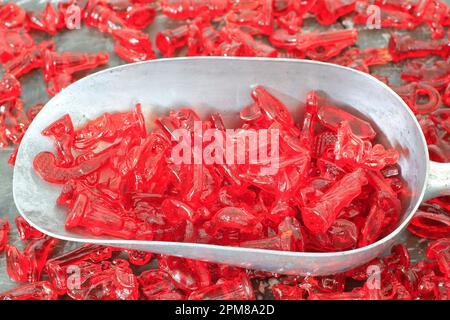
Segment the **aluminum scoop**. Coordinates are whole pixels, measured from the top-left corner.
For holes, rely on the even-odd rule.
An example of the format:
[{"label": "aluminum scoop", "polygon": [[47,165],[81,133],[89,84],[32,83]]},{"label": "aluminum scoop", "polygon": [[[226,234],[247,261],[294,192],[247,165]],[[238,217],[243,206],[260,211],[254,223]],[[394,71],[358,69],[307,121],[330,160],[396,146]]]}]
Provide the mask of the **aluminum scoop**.
[{"label": "aluminum scoop", "polygon": [[[415,117],[403,100],[386,85],[368,74],[336,65],[310,61],[282,59],[198,57],[158,60],[121,66],[103,71],[78,81],[49,101],[29,127],[20,146],[14,171],[13,192],[16,205],[21,215],[36,229],[53,237],[65,240],[143,250],[159,253],[285,274],[303,274],[322,275],[342,272],[362,264],[380,255],[393,245],[414,214],[421,202],[428,198],[450,194],[450,164],[440,164],[429,161],[425,138]],[[48,184],[35,174],[32,165],[34,157],[40,152],[53,150],[52,140],[41,135],[41,130],[68,112],[77,126],[104,113],[130,110],[138,102],[142,103],[145,112],[165,112],[179,107],[192,106],[202,117],[219,110],[225,116],[226,122],[238,118],[238,111],[251,102],[250,89],[255,83],[267,87],[296,114],[300,115],[299,105],[304,104],[307,93],[312,90],[321,90],[335,100],[351,106],[373,122],[391,145],[401,152],[399,163],[402,174],[410,189],[409,195],[403,202],[403,214],[400,225],[390,234],[377,242],[365,247],[344,252],[322,253],[289,252],[189,243],[113,239],[104,237],[88,237],[66,230],[64,226],[66,215],[65,210],[54,203],[61,190],[61,186]]]}]

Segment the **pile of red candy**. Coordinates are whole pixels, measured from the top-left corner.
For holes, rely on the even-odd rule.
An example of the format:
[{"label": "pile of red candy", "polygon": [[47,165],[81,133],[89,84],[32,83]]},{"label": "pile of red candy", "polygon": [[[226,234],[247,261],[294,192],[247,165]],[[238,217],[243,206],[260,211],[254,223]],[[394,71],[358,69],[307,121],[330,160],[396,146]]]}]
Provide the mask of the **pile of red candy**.
[{"label": "pile of red candy", "polygon": [[[303,125],[299,128],[284,104],[260,85],[252,90],[253,103],[242,110],[240,116],[243,123],[239,130],[227,131],[220,114],[216,113],[203,122],[192,109],[181,109],[154,120],[158,129],[148,132],[139,104],[134,111],[112,114],[106,113],[88,122],[82,128],[74,129],[70,116],[66,115],[48,126],[42,133],[54,140],[56,153],[43,152],[34,157],[34,170],[47,182],[65,185],[56,203],[67,208],[66,228],[80,230],[85,233],[131,239],[195,242],[290,251],[340,251],[368,245],[394,230],[401,215],[401,205],[397,195],[404,191],[396,163],[399,156],[397,151],[371,142],[377,135],[369,123],[331,104],[313,92],[308,95]],[[210,128],[232,148],[216,150],[214,163],[196,162],[194,152],[189,150],[181,163],[175,162],[180,139],[174,139],[179,129],[186,129],[186,140],[181,141],[189,148],[195,148],[195,139],[202,136]],[[248,139],[249,129],[259,133],[262,128],[270,135],[276,130],[279,141],[267,138],[256,143]],[[277,154],[270,158],[258,154],[258,158],[251,158],[251,153],[256,148],[256,153],[277,148]],[[238,144],[245,155],[241,162],[230,159],[229,152],[236,153]],[[210,141],[201,144],[204,158]],[[271,160],[273,172],[264,172]]]},{"label": "pile of red candy", "polygon": [[[289,113],[277,112],[269,108],[276,99],[261,88],[252,92],[256,103],[240,112],[245,127],[280,129],[282,168],[274,181],[255,180],[255,168],[229,168],[225,166],[212,170],[192,166],[180,169],[161,160],[169,148],[171,131],[198,118],[191,110],[176,111],[158,120],[158,130],[145,133],[140,109],[122,114],[105,114],[79,130],[72,127],[69,117],[63,117],[43,133],[54,138],[57,154],[41,154],[34,162],[43,179],[65,185],[58,203],[69,208],[67,227],[91,233],[127,238],[191,241],[283,250],[336,251],[363,246],[375,241],[394,228],[400,210],[397,196],[404,188],[396,165],[396,152],[369,142],[375,137],[365,124],[338,109],[320,103],[320,98],[312,93],[308,98],[304,123],[298,127],[292,123]],[[41,12],[28,12],[15,3],[0,4],[0,61],[5,72],[0,82],[0,146],[17,145],[42,104],[25,108],[21,100],[21,76],[40,68],[50,96],[56,94],[89,70],[108,63],[108,53],[57,52],[52,39],[36,43],[31,34],[42,32],[52,35],[74,29],[81,23],[111,35],[115,53],[128,62],[149,60],[156,57],[149,35],[143,30],[154,21],[157,11],[179,22],[177,27],[159,32],[153,41],[162,56],[210,55],[304,58],[326,61],[370,72],[371,66],[401,62],[403,85],[391,85],[416,115],[426,136],[431,159],[440,162],[450,162],[449,109],[443,105],[450,105],[450,42],[445,32],[450,20],[449,8],[440,0],[384,0],[366,1],[344,0],[267,0],[249,1],[227,0],[164,0],[158,1],[136,0],[71,0],[57,5],[47,4]],[[8,273],[13,280],[28,284],[0,294],[0,299],[53,299],[66,294],[73,299],[250,299],[267,295],[267,278],[276,299],[450,299],[450,199],[435,198],[422,206],[407,229],[415,235],[435,240],[428,245],[427,260],[411,265],[407,250],[401,245],[394,247],[391,254],[343,274],[324,277],[295,277],[247,271],[243,269],[129,250],[126,262],[120,250],[90,245],[56,257],[57,240],[46,237],[17,217],[16,224],[21,238],[28,243],[22,252],[8,243],[9,222],[0,218],[0,251],[5,250]],[[393,32],[387,48],[357,49],[358,30],[335,25],[324,31],[303,32],[303,20],[314,20],[325,27],[343,19],[371,30],[376,27],[411,30],[425,26],[431,36],[419,40],[408,34]],[[205,124],[223,131],[220,115],[212,115]],[[148,265],[156,258],[159,267],[139,274],[134,266]],[[70,276],[74,269],[81,270],[81,283],[73,285]],[[376,270],[382,282],[373,288],[370,271]],[[294,191],[296,184],[306,174],[309,184]],[[139,169],[143,180],[123,179]],[[328,190],[342,191],[341,197],[328,199]],[[95,153],[98,142],[111,144],[109,148]],[[380,17],[374,20],[372,3],[378,6]],[[142,153],[149,155],[148,160],[134,163]],[[287,200],[280,193],[296,194]],[[124,186],[134,194],[122,193]],[[162,217],[155,208],[168,213]],[[230,216],[237,219],[226,225]],[[352,191],[339,185],[353,186]],[[313,131],[314,123],[322,129]],[[375,76],[389,84],[385,77]],[[176,224],[181,217],[187,221]]]}]

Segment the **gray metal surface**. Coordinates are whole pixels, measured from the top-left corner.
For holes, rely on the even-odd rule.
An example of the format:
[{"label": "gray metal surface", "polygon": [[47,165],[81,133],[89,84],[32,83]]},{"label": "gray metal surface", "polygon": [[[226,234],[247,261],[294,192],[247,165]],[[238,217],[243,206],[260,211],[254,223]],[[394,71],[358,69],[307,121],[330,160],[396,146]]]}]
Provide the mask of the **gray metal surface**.
[{"label": "gray metal surface", "polygon": [[[112,53],[112,42],[109,36],[103,34],[94,29],[82,28],[83,29],[59,33],[55,38],[56,45],[58,51],[64,51],[71,50],[76,51],[95,52],[100,50]],[[13,224],[13,219],[18,213],[13,203],[12,190],[12,168],[7,165],[7,160],[13,149],[0,150],[0,217],[8,218],[12,224],[12,232],[8,240],[22,249],[22,242],[19,240]],[[21,79],[23,90],[23,100],[27,106],[37,103],[45,103],[48,99],[40,72],[34,72]],[[391,32],[399,31],[387,28],[380,30],[365,30],[359,27],[360,31],[357,46],[362,48],[379,47],[386,47]],[[426,240],[417,238],[405,230],[398,239],[407,246],[414,262],[423,258]],[[375,72],[387,76],[392,83],[399,83],[399,72],[402,67],[401,63],[370,68]],[[0,254],[0,291],[6,290],[17,285],[9,279],[6,273],[4,254]],[[158,16],[155,22],[146,30],[153,39],[157,31],[177,24],[168,20],[162,16]],[[42,9],[47,0],[18,0],[10,2],[17,2],[29,10]],[[307,32],[317,28],[324,29],[312,19],[306,19],[304,23],[304,30]],[[115,55],[111,54],[108,68],[125,63]],[[353,23],[350,18],[345,18],[340,22],[332,27],[352,27]],[[419,38],[428,32],[427,28],[418,27],[412,34]],[[77,246],[77,243],[66,242],[61,249]],[[42,33],[35,33],[36,40],[47,37]],[[54,4],[59,0],[53,0]],[[449,0],[444,1],[449,4]]]},{"label": "gray metal surface", "polygon": [[[37,116],[28,129],[20,146],[14,171],[13,188],[14,198],[19,211],[31,224],[44,233],[60,239],[141,249],[149,251],[279,273],[298,274],[332,274],[353,268],[378,256],[391,246],[411,218],[421,201],[425,191],[428,169],[428,156],[425,140],[416,118],[400,97],[387,86],[370,75],[351,69],[325,63],[301,60],[243,58],[196,57],[159,60],[117,67],[103,71],[80,80],[52,99]],[[32,161],[39,152],[53,150],[53,144],[51,140],[41,135],[42,130],[65,114],[70,114],[75,126],[81,125],[88,119],[92,119],[103,113],[129,110],[136,102],[142,103],[144,114],[151,114],[153,118],[159,113],[191,105],[202,117],[214,111],[222,111],[225,120],[236,119],[240,110],[251,102],[249,91],[254,84],[262,85],[272,90],[293,113],[299,113],[299,107],[310,90],[323,91],[339,103],[350,106],[367,118],[385,135],[385,139],[401,153],[399,161],[403,177],[411,190],[409,199],[403,199],[404,212],[401,225],[391,234],[370,246],[349,251],[334,253],[298,253],[185,243],[150,241],[131,241],[84,236],[64,229],[65,218],[64,209],[54,205],[62,187],[45,183],[33,170]],[[448,170],[446,164],[443,169]]]}]

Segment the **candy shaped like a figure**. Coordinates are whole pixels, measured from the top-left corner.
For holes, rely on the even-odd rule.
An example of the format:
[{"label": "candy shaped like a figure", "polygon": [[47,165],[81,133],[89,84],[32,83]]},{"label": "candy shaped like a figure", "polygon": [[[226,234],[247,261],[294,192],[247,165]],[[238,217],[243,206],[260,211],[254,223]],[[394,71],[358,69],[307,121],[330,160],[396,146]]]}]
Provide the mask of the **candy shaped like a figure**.
[{"label": "candy shaped like a figure", "polygon": [[224,14],[229,5],[228,0],[162,0],[160,4],[162,13],[173,19],[178,19],[182,20],[184,19],[193,18],[201,14],[206,14],[212,17]]},{"label": "candy shaped like a figure", "polygon": [[149,35],[137,30],[129,29],[118,29],[112,31],[113,38],[115,39],[115,43],[114,50],[118,55],[126,61],[131,62],[136,62],[149,60],[155,58],[155,54],[153,50],[151,41]]},{"label": "candy shaped like a figure", "polygon": [[52,35],[56,35],[57,31],[65,26],[65,22],[62,17],[58,11],[53,5],[52,3],[47,3],[43,11],[38,13],[31,12],[28,16],[28,24],[31,29],[33,29],[47,32]]},{"label": "candy shaped like a figure", "polygon": [[239,278],[227,281],[224,281],[220,283],[194,291],[189,295],[188,299],[191,300],[254,300],[254,293],[253,288],[251,284],[246,275],[241,275]]}]

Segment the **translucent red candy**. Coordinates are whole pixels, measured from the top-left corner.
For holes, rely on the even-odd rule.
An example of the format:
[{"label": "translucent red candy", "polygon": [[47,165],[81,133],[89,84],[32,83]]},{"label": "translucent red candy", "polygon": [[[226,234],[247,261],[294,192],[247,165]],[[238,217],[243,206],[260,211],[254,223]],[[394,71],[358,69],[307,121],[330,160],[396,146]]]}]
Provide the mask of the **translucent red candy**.
[{"label": "translucent red candy", "polygon": [[[279,148],[274,174],[260,174],[268,160],[251,163],[174,164],[172,156],[177,129],[189,129],[188,138],[199,138],[194,121],[201,121],[200,134],[213,127],[225,138],[227,129],[220,113],[203,120],[192,110],[184,109],[156,119],[156,125],[149,133],[139,105],[134,111],[102,115],[75,129],[69,116],[63,117],[44,130],[43,134],[54,140],[55,153],[41,153],[34,161],[36,172],[46,181],[63,185],[57,204],[67,208],[67,227],[81,233],[129,239],[195,242],[274,250],[330,252],[349,250],[368,245],[387,235],[397,226],[402,214],[400,198],[407,187],[401,177],[397,151],[377,143],[375,131],[369,121],[344,110],[312,91],[307,97],[301,123],[270,90],[257,85],[252,92],[253,102],[240,111],[242,133],[247,129],[278,130]],[[176,54],[300,58],[328,61],[367,72],[374,66],[405,60],[401,77],[407,84],[392,86],[416,115],[426,137],[431,160],[449,163],[449,112],[442,104],[450,105],[450,83],[449,44],[445,31],[450,24],[447,5],[439,0],[376,0],[372,2],[348,0],[266,0],[250,1],[206,0],[165,0],[155,3],[150,0],[89,0],[84,7],[76,0],[46,5],[39,12],[28,12],[14,2],[0,4],[0,61],[5,72],[0,82],[0,148],[19,143],[27,127],[42,108],[42,103],[26,109],[20,97],[21,87],[18,79],[36,69],[42,69],[49,96],[55,95],[76,80],[78,71],[86,71],[107,63],[107,53],[54,52],[56,46],[51,39],[37,44],[30,35],[30,30],[54,35],[64,29],[73,29],[81,23],[107,33],[114,39],[114,52],[128,63],[156,58],[149,34],[144,30],[154,21],[157,11],[172,19],[183,20],[156,35],[155,44],[163,56],[170,57]],[[151,261],[158,261],[159,267],[139,274],[124,259],[112,259],[114,248],[87,245],[56,257],[52,256],[56,240],[46,237],[20,217],[15,220],[20,238],[27,242],[23,251],[8,243],[9,222],[0,219],[0,252],[6,247],[6,270],[14,281],[32,283],[1,293],[0,299],[55,299],[59,296],[78,299],[256,299],[251,282],[274,276],[279,283],[270,287],[276,299],[450,299],[449,265],[450,200],[443,196],[422,204],[407,229],[417,236],[437,240],[428,244],[426,260],[412,265],[405,246],[395,246],[390,254],[342,274],[320,277],[283,276],[173,257],[164,257],[137,250],[126,250],[128,262],[144,269]],[[305,31],[302,21],[313,19],[326,26],[345,17],[360,24],[411,30],[426,24],[431,32],[428,38],[417,38],[409,34],[392,34],[388,48],[354,48],[359,33],[354,29]],[[242,147],[247,158],[254,150],[238,133],[230,138]],[[8,161],[13,166],[18,147]],[[387,84],[390,79],[371,73]],[[269,152],[274,147],[271,140],[265,146]],[[374,9],[379,9],[380,16],[374,16]]]},{"label": "translucent red candy", "polygon": [[11,279],[17,282],[22,282],[27,281],[31,283],[34,283],[40,280],[41,273],[45,265],[49,255],[55,247],[58,241],[57,239],[48,237],[42,237],[31,240],[27,245],[23,253],[19,251],[14,245],[8,245],[6,251],[6,257],[7,271]]},{"label": "translucent red candy", "polygon": [[193,18],[197,16],[202,13],[205,13],[211,16],[215,16],[224,14],[229,5],[227,0],[203,0],[199,1],[191,0],[162,0],[160,4],[162,12],[169,17],[173,19],[184,19]]},{"label": "translucent red candy", "polygon": [[60,295],[66,293],[68,284],[68,278],[76,272],[76,267],[83,263],[90,262],[97,263],[111,258],[112,254],[111,248],[94,245],[86,245],[77,249],[67,252],[60,256],[54,257],[48,261],[47,261],[45,269],[55,289],[54,290]]},{"label": "translucent red candy", "polygon": [[254,292],[250,282],[245,274],[238,278],[231,280],[226,280],[216,284],[194,291],[189,295],[188,299],[191,300],[254,300]]},{"label": "translucent red candy", "polygon": [[23,27],[26,23],[26,17],[27,19],[26,11],[20,6],[13,2],[8,3],[0,4],[0,26],[7,28],[14,28]]},{"label": "translucent red candy", "polygon": [[43,234],[39,231],[34,228],[30,225],[28,223],[22,216],[19,216],[15,218],[15,222],[17,230],[19,234],[20,239],[24,241],[26,240],[43,237]]},{"label": "translucent red candy", "polygon": [[8,240],[8,236],[10,228],[9,222],[6,220],[0,218],[0,252],[2,252],[4,250]]},{"label": "translucent red candy", "polygon": [[41,281],[36,283],[28,284],[0,293],[0,300],[56,300],[58,296],[53,287],[49,282],[45,281]]},{"label": "translucent red candy", "polygon": [[304,34],[302,33],[291,35],[286,30],[278,29],[273,32],[270,38],[272,44],[276,47],[289,49],[293,49],[304,52],[308,58],[316,60],[327,60],[338,55],[342,51],[349,46],[353,45],[358,40],[358,34],[356,29],[351,29],[319,32],[319,31]]}]

